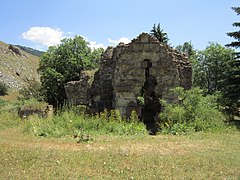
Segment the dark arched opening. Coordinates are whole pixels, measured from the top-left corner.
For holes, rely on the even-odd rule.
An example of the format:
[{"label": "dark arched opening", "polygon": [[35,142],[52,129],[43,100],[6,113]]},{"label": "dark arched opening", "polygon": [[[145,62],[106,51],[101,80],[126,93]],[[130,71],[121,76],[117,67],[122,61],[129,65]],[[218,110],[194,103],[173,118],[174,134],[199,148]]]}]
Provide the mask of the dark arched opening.
[{"label": "dark arched opening", "polygon": [[146,127],[150,134],[156,134],[158,128],[156,124],[156,120],[160,111],[161,107],[159,100],[160,97],[157,96],[155,92],[155,88],[157,84],[156,77],[150,74],[150,69],[152,66],[152,64],[150,60],[149,59],[145,59],[142,63],[141,66],[144,70],[145,68],[145,81],[143,86],[141,90],[141,95],[144,99],[144,103],[142,107],[142,117],[144,124],[145,122]]}]

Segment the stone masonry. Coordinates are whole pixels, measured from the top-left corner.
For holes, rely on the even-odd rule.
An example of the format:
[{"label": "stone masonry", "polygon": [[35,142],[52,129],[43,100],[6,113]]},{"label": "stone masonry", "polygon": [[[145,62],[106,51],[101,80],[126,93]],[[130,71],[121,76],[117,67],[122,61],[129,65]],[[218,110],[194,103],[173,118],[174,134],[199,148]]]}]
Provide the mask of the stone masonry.
[{"label": "stone masonry", "polygon": [[71,81],[66,84],[64,88],[66,88],[65,89],[69,104],[72,105],[87,105],[89,104],[89,100],[88,91],[89,90],[91,86],[90,79],[91,79],[91,75],[88,73],[84,71],[81,72],[80,80],[78,81]]},{"label": "stone masonry", "polygon": [[[119,109],[122,114],[128,117],[132,110],[136,110],[141,118],[146,119],[151,119],[148,121],[154,121],[161,110],[159,99],[164,99],[170,102],[176,100],[176,98],[169,90],[180,85],[186,89],[191,89],[191,81],[192,71],[190,63],[187,56],[178,52],[169,46],[161,43],[155,38],[146,33],[142,33],[137,38],[132,40],[131,43],[127,44],[120,43],[116,48],[108,47],[102,56],[99,70],[95,73],[93,82],[90,88],[82,94],[78,94],[79,102],[84,102],[88,96],[90,109],[94,110],[96,112],[103,111],[105,108],[110,109]],[[139,98],[143,100],[143,102],[138,102]]]}]

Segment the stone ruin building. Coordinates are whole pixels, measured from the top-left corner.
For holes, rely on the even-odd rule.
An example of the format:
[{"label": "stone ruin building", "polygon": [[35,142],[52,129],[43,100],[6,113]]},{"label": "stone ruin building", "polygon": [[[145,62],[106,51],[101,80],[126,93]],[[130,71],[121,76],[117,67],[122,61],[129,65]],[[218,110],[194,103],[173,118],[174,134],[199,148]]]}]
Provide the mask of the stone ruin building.
[{"label": "stone ruin building", "polygon": [[146,33],[142,33],[128,44],[121,43],[115,47],[108,47],[102,56],[99,70],[95,72],[93,82],[89,84],[89,77],[84,73],[78,82],[69,82],[65,87],[69,101],[73,104],[83,104],[89,106],[90,112],[100,112],[105,109],[119,109],[122,115],[129,117],[134,109],[147,125],[155,122],[161,109],[161,105],[159,102],[159,98],[167,100],[169,102],[173,101],[177,98],[169,90],[180,85],[186,89],[191,89],[191,81],[192,71],[190,63],[187,56],[178,52],[169,46],[161,43],[157,39]]}]

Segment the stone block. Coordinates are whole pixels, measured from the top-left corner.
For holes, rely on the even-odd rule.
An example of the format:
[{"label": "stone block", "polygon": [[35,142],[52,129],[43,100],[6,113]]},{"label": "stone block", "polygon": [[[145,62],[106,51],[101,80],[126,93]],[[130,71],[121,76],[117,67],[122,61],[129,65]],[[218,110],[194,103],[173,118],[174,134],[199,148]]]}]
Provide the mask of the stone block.
[{"label": "stone block", "polygon": [[[159,97],[172,101],[175,97],[169,90],[177,86],[181,85],[186,88],[191,87],[191,65],[186,56],[177,52],[169,46],[161,43],[155,38],[146,33],[141,33],[135,40],[134,38],[130,44],[119,44],[116,48],[109,47],[103,54],[99,69],[96,73],[92,84],[89,91],[91,95],[91,100],[96,101],[100,109],[104,107],[111,108],[111,106],[120,110],[123,115],[129,114],[135,107],[128,103],[132,102],[136,103],[136,97],[143,95],[143,86],[145,89],[145,96],[148,95],[154,94]],[[78,99],[84,99],[84,92],[87,98],[86,90],[85,92],[85,87],[82,82],[81,87],[81,91],[78,90]],[[149,77],[155,78],[156,84],[152,85]]]}]

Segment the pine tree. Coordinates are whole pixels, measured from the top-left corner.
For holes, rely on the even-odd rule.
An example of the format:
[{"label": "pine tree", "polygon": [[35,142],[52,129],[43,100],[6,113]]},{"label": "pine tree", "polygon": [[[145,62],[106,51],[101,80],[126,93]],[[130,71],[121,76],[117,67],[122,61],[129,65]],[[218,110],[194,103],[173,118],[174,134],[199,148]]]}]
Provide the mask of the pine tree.
[{"label": "pine tree", "polygon": [[[240,29],[239,31],[231,32],[227,33],[227,35],[234,38],[235,39],[237,40],[232,42],[231,43],[226,45],[226,46],[230,47],[239,48],[240,46]],[[238,14],[236,15],[240,15],[240,7],[232,7],[232,9]],[[233,23],[233,26],[238,27],[240,27],[240,22],[237,22]]]},{"label": "pine tree", "polygon": [[155,23],[150,33],[153,37],[156,37],[159,41],[160,42],[166,44],[168,44],[168,40],[169,41],[167,33],[163,32],[163,29],[161,29],[160,24],[160,22],[156,27]]},{"label": "pine tree", "polygon": [[[240,116],[239,112],[240,104],[240,52],[236,52],[235,51],[233,59],[228,62],[229,68],[226,72],[225,75],[225,79],[223,79],[223,83],[224,87],[223,94],[225,102],[229,114],[232,120],[234,117],[234,115]],[[239,48],[240,46],[240,29],[239,31],[231,32],[227,33],[228,36],[232,37],[237,40],[232,42],[231,43],[226,45],[226,46],[235,48]],[[236,15],[240,15],[240,7],[232,7],[232,9],[238,14]],[[240,26],[240,22],[236,22],[232,25],[239,28]]]}]

